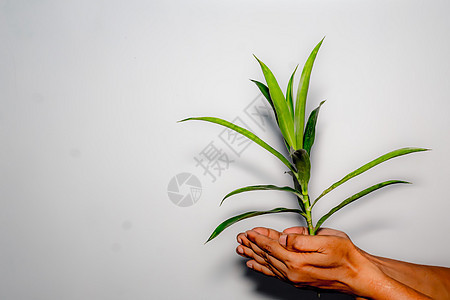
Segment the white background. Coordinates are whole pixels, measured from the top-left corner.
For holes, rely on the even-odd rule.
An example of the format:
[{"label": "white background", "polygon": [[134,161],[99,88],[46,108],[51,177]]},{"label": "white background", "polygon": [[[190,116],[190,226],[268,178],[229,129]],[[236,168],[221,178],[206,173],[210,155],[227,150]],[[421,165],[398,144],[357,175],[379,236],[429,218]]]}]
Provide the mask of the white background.
[{"label": "white background", "polygon": [[[253,52],[272,69],[284,90],[294,66],[303,64],[315,44],[326,36],[314,67],[308,103],[308,111],[327,99],[321,111],[312,163],[311,194],[316,195],[334,181],[373,158],[393,149],[408,146],[433,148],[430,152],[414,154],[390,161],[353,180],[326,196],[315,208],[318,217],[344,198],[371,184],[389,179],[406,179],[414,185],[389,187],[362,199],[329,219],[324,225],[346,231],[358,246],[373,254],[426,264],[450,266],[448,182],[450,178],[449,135],[450,18],[448,1],[179,1],[50,1],[0,0],[0,299],[298,299],[317,298],[315,293],[303,292],[246,270],[244,261],[235,254],[235,234],[255,226],[266,226],[278,229],[301,224],[293,215],[262,216],[233,225],[211,243],[203,244],[215,226],[227,217],[249,210],[296,206],[294,198],[281,192],[257,192],[236,196],[219,208],[220,199],[232,189],[251,184],[291,184],[282,164],[255,144],[246,149],[213,184],[193,160],[211,140],[232,156],[218,138],[220,126],[197,122],[175,123],[188,116],[218,116],[232,121],[259,93],[249,78],[263,80]],[[192,207],[177,207],[168,199],[167,186],[172,177],[182,172],[194,173],[204,186],[200,200]],[[275,131],[254,131],[280,150]],[[330,300],[339,298],[325,294]]]}]

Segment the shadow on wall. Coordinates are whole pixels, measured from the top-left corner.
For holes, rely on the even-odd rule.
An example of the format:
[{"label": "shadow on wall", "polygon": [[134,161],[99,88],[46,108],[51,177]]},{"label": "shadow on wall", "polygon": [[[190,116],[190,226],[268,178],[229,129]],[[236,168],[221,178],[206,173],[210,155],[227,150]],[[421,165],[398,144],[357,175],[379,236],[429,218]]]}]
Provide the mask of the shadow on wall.
[{"label": "shadow on wall", "polygon": [[340,293],[330,292],[320,292],[320,297],[316,291],[307,290],[296,288],[286,283],[274,278],[269,277],[251,270],[244,266],[242,267],[246,269],[244,276],[249,279],[256,283],[255,292],[278,300],[296,300],[300,299],[305,300],[315,299],[326,300],[351,300],[356,299],[352,296]]}]

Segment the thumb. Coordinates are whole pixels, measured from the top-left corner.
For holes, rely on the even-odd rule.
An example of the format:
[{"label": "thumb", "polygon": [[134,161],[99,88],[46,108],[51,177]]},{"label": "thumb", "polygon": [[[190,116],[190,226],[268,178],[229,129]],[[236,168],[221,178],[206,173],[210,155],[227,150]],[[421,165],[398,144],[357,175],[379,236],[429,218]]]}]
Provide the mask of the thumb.
[{"label": "thumb", "polygon": [[280,245],[281,245],[286,248],[287,248],[287,234],[283,234],[279,237],[279,241]]},{"label": "thumb", "polygon": [[303,252],[316,252],[321,248],[322,244],[322,237],[318,236],[314,236],[298,234],[282,234],[279,239],[279,243],[285,248],[290,251]]}]

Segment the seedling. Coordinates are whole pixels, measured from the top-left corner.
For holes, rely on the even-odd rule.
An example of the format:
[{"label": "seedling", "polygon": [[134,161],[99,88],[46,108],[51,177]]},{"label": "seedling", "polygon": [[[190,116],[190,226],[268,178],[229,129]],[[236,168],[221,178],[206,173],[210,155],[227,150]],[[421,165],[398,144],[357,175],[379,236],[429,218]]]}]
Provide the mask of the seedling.
[{"label": "seedling", "polygon": [[395,184],[408,184],[409,182],[401,180],[388,180],[373,185],[347,198],[319,219],[314,225],[312,217],[312,209],[321,198],[342,184],[379,164],[396,157],[411,153],[429,150],[422,148],[401,148],[385,154],[369,162],[345,176],[327,188],[316,198],[312,201],[308,189],[311,170],[310,157],[315,138],[315,130],[320,108],[325,101],[323,101],[311,112],[305,126],[305,108],[311,73],[315,59],[324,39],[322,39],[312,51],[304,66],[300,79],[294,104],[293,82],[297,67],[293,72],[288,83],[286,95],[284,95],[273,74],[267,66],[255,56],[261,68],[265,78],[266,84],[253,80],[273,109],[276,121],[284,140],[289,156],[286,157],[248,130],[225,120],[213,117],[192,117],[179,121],[198,120],[219,124],[237,132],[245,136],[278,158],[289,170],[288,173],[293,177],[293,187],[286,186],[282,187],[271,185],[256,185],[239,188],[227,194],[223,199],[221,203],[230,196],[249,191],[264,190],[273,190],[289,192],[297,197],[299,208],[287,208],[281,207],[266,211],[250,211],[230,218],[221,223],[210,236],[207,242],[219,235],[226,228],[237,222],[251,217],[268,214],[287,212],[297,213],[305,218],[308,229],[310,235],[315,235],[325,221],[332,215],[344,207],[366,195],[384,187]]}]

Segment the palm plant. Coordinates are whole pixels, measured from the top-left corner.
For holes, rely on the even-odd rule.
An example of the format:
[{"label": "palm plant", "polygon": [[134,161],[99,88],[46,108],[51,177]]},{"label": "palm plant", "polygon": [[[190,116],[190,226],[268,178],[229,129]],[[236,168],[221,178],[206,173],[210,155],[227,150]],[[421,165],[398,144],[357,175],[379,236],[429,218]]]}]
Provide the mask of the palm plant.
[{"label": "palm plant", "polygon": [[253,80],[274,111],[276,121],[290,157],[286,157],[248,130],[225,120],[213,117],[192,117],[179,121],[198,120],[219,124],[237,132],[245,136],[268,151],[280,160],[289,169],[288,173],[293,177],[293,187],[286,186],[282,187],[271,185],[258,185],[242,187],[227,194],[220,204],[230,196],[249,191],[264,190],[273,190],[290,192],[297,197],[299,208],[287,208],[281,207],[266,211],[250,211],[230,218],[221,223],[210,236],[207,242],[219,235],[224,229],[241,220],[260,215],[285,212],[294,212],[305,218],[308,229],[310,235],[315,235],[325,221],[333,214],[349,204],[374,191],[393,184],[406,184],[410,182],[399,180],[388,180],[373,185],[347,198],[323,216],[314,224],[312,218],[312,209],[319,200],[334,189],[356,176],[390,159],[411,153],[425,151],[429,149],[411,147],[398,149],[385,154],[365,164],[334,183],[326,189],[313,201],[310,197],[308,186],[311,169],[310,159],[312,147],[315,139],[315,130],[320,108],[325,101],[323,101],[311,112],[305,126],[305,108],[311,73],[315,59],[324,39],[322,39],[312,51],[303,68],[300,79],[294,104],[293,82],[297,67],[293,72],[288,83],[286,95],[284,95],[271,70],[255,56],[262,70],[266,84]]}]

